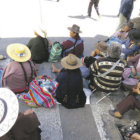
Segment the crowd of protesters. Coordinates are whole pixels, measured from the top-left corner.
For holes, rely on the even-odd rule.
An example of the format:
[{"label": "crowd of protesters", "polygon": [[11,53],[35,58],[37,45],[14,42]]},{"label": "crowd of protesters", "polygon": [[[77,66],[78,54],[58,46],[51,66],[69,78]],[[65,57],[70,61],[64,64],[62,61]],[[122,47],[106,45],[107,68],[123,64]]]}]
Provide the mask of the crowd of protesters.
[{"label": "crowd of protesters", "polygon": [[[119,14],[120,22],[117,31],[105,41],[98,41],[95,46],[95,50],[93,50],[89,56],[84,56],[84,41],[80,36],[81,31],[79,26],[75,24],[67,28],[70,32],[70,38],[61,43],[58,42],[53,44],[48,40],[46,31],[42,28],[37,29],[34,31],[35,37],[30,40],[27,45],[16,43],[8,45],[6,50],[8,55],[12,61],[6,65],[4,69],[0,69],[1,86],[0,91],[0,139],[3,140],[40,140],[41,136],[40,135],[41,131],[39,127],[40,123],[35,113],[31,110],[27,110],[23,113],[18,113],[19,107],[17,97],[24,100],[28,106],[45,107],[53,107],[55,103],[59,103],[69,109],[84,107],[86,102],[86,94],[83,89],[83,78],[86,78],[90,91],[102,91],[106,93],[118,91],[120,87],[130,92],[131,93],[116,106],[115,110],[109,110],[110,115],[117,118],[122,118],[125,112],[136,108],[140,110],[140,102],[138,97],[140,93],[140,81],[139,83],[140,75],[140,30],[138,22],[139,18],[137,18],[130,20],[131,15],[133,8],[133,2],[136,0],[122,0]],[[62,69],[56,68],[55,64],[52,64],[52,72],[57,73],[57,78],[53,80],[47,75],[39,76],[37,75],[38,71],[37,64],[40,64],[44,62],[53,62],[53,56],[56,63],[61,56],[61,61]],[[98,1],[90,0],[88,11],[88,16],[91,16],[92,7],[93,3],[99,17],[100,15],[98,9],[99,0]],[[139,139],[139,134],[132,135],[132,139]],[[6,59],[6,56],[0,55],[0,60]],[[51,53],[51,60],[49,58]]]}]

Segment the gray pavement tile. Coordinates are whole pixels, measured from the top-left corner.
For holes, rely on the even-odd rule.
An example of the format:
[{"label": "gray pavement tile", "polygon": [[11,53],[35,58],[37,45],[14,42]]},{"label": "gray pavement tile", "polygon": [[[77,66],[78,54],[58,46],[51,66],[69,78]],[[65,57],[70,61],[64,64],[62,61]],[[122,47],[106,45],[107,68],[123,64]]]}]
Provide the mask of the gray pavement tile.
[{"label": "gray pavement tile", "polygon": [[67,109],[60,105],[60,116],[61,122],[63,133],[63,139],[66,140],[100,140],[100,136],[99,135],[96,127],[95,122],[92,115],[90,106],[88,105],[87,104],[84,108],[74,109]]},{"label": "gray pavement tile", "polygon": [[40,120],[41,126],[40,126],[42,131],[41,136],[42,136],[42,140],[63,140],[63,134],[61,126],[60,116],[59,111],[59,105],[57,105],[53,108],[49,109],[41,107],[42,108],[35,108],[33,109],[34,111],[37,115],[39,120]]}]

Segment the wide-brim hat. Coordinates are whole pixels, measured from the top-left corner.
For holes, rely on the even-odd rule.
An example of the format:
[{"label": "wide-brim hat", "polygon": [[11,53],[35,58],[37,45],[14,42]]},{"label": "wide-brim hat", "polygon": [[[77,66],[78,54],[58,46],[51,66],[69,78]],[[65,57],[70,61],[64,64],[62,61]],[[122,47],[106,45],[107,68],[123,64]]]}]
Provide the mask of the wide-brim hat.
[{"label": "wide-brim hat", "polygon": [[18,100],[16,96],[10,89],[6,88],[0,88],[0,137],[6,134],[12,127],[15,123],[17,119],[19,111],[19,105]]},{"label": "wide-brim hat", "polygon": [[82,65],[82,63],[80,59],[74,55],[72,54],[67,55],[69,56],[64,57],[61,61],[61,65],[66,69],[72,69],[70,70],[80,68]]},{"label": "wide-brim hat", "polygon": [[80,27],[78,25],[74,24],[73,25],[72,27],[68,27],[69,30],[74,32],[77,33],[82,33],[82,31],[80,31]]},{"label": "wide-brim hat", "polygon": [[134,30],[129,31],[128,35],[130,40],[134,41],[136,43],[140,42],[140,30],[136,29],[132,29]]},{"label": "wide-brim hat", "polygon": [[12,44],[8,45],[7,49],[7,53],[10,58],[18,62],[24,62],[28,61],[31,57],[31,53],[29,49],[26,45],[18,43],[14,43],[16,44]]},{"label": "wide-brim hat", "polygon": [[97,49],[102,52],[107,53],[107,49],[108,47],[106,42],[102,41],[99,42],[95,44],[96,49]]}]

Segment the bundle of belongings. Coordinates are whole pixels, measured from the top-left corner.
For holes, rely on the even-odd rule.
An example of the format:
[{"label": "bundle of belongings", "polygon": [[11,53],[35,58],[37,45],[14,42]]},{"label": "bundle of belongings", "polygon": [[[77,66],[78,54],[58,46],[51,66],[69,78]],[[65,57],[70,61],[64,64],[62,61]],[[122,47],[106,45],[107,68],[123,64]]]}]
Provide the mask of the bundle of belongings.
[{"label": "bundle of belongings", "polygon": [[38,76],[30,83],[29,88],[29,92],[27,93],[22,94],[18,95],[19,98],[25,101],[25,103],[29,106],[36,107],[40,107],[42,106],[48,108],[52,108],[55,104],[55,102],[54,97],[56,96],[55,91],[58,86],[58,83],[54,80],[52,80],[49,76],[45,75],[41,76]]}]

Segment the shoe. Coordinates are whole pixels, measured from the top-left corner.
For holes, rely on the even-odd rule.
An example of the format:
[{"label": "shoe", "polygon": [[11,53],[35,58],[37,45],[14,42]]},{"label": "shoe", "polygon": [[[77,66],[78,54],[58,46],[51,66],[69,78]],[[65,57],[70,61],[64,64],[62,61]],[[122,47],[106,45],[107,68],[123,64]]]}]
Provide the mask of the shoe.
[{"label": "shoe", "polygon": [[91,16],[89,13],[88,15],[89,19]]},{"label": "shoe", "polygon": [[2,60],[6,59],[6,56],[0,55],[0,60]]},{"label": "shoe", "polygon": [[122,118],[122,115],[120,114],[121,113],[116,110],[109,110],[109,114],[114,117],[120,119]]}]

